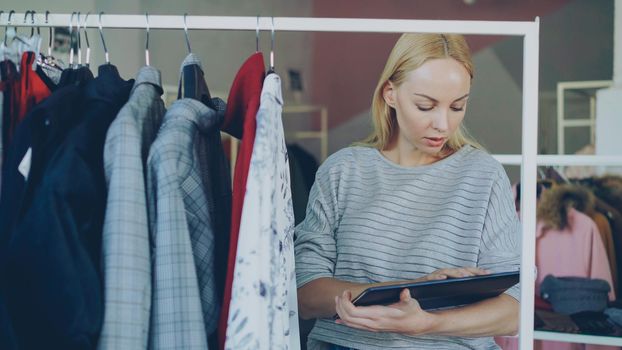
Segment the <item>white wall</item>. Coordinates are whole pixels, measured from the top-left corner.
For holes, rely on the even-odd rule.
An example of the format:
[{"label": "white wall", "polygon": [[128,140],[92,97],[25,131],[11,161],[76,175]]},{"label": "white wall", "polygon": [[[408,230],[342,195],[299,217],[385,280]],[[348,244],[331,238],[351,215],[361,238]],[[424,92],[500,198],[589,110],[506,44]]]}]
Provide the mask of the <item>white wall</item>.
[{"label": "white wall", "polygon": [[[600,155],[622,155],[622,139],[620,136],[622,132],[622,114],[620,110],[622,106],[622,45],[620,42],[622,39],[622,0],[615,0],[615,13],[614,24],[615,28],[614,49],[614,71],[613,78],[614,84],[611,88],[598,91],[597,96],[596,139],[596,153]],[[608,172],[622,174],[622,167],[612,168],[607,169]]]}]

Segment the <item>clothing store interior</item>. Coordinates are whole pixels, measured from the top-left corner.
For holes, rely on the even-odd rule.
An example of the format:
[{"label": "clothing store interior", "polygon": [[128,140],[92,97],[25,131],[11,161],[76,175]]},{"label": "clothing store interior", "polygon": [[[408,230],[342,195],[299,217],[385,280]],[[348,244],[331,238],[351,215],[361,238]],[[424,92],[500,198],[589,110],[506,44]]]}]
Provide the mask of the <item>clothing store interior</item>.
[{"label": "clothing store interior", "polygon": [[[82,0],[2,0],[0,12],[0,349],[538,349],[543,350],[622,349],[622,26],[622,0],[257,0]],[[425,152],[409,141],[402,114],[408,107],[391,105],[391,94],[410,85],[392,80],[399,69],[390,66],[405,31],[382,30],[384,21],[415,20],[415,25],[458,28],[435,34],[446,54],[403,69],[412,80],[433,62],[457,65],[464,75],[466,64],[452,55],[453,40],[468,43],[471,81],[454,101],[451,89],[414,85],[433,107],[416,111],[431,116],[451,96],[451,113],[465,113],[461,123],[475,143],[463,142],[446,153],[439,151],[422,163],[404,163],[404,152]],[[477,300],[428,309],[409,286],[390,303],[357,305],[355,297],[368,287],[405,283],[444,283],[535,266],[535,284],[520,280]],[[537,129],[523,129],[526,44],[522,36],[495,32],[472,34],[469,24],[526,23],[537,28]],[[537,138],[536,171],[521,175],[521,155],[528,138]],[[530,232],[535,242],[534,265],[521,264],[523,232]],[[380,142],[375,97],[385,103],[389,138]],[[537,177],[535,203],[522,204],[524,176]],[[535,206],[536,226],[522,227],[523,213]],[[520,329],[521,312],[533,317],[533,330]],[[444,67],[428,81],[449,81]],[[365,19],[378,19],[368,30],[354,28]],[[439,138],[426,139],[431,148]],[[417,40],[407,50],[417,50]]]}]

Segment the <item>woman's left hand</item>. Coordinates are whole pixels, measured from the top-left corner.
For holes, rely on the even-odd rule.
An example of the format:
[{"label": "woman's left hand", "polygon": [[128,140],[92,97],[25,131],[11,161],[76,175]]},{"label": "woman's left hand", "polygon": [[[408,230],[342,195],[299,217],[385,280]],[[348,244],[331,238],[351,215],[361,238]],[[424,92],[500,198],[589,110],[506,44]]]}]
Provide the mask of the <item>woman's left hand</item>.
[{"label": "woman's left hand", "polygon": [[335,296],[336,310],[340,318],[336,323],[359,329],[375,332],[392,332],[410,335],[420,335],[432,332],[436,325],[437,319],[437,315],[424,311],[416,299],[411,298],[410,293],[408,289],[404,289],[400,295],[400,302],[386,306],[354,306],[351,300],[352,296],[350,291],[346,290],[341,296]]}]

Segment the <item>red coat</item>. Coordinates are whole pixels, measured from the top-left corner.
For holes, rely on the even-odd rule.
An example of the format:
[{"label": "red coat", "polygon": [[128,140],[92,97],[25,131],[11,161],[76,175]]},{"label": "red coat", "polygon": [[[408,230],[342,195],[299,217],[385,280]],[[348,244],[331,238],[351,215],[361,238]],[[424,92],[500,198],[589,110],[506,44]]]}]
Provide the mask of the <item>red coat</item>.
[{"label": "red coat", "polygon": [[224,298],[218,326],[218,337],[219,349],[224,349],[228,316],[237,248],[238,236],[246,186],[255,137],[256,127],[256,116],[260,103],[261,92],[265,75],[263,55],[259,52],[252,55],[245,61],[234,79],[228,98],[222,130],[241,140],[236,162],[233,180],[232,209],[230,238],[227,271],[224,289]]}]

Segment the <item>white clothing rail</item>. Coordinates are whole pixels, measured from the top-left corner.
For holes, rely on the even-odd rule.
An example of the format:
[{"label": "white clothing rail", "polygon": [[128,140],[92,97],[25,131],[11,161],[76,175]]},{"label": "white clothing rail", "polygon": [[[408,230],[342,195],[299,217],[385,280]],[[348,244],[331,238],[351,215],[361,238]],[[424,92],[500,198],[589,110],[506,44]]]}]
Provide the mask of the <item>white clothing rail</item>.
[{"label": "white clothing rail", "polygon": [[[536,155],[536,164],[539,166],[622,166],[622,156],[611,156],[589,155]],[[502,164],[511,165],[520,165],[522,160],[522,155],[510,155],[496,154],[492,156]]]},{"label": "white clothing rail", "polygon": [[[272,19],[275,31],[349,32],[386,33],[420,32],[425,33],[449,33],[522,36],[532,32],[537,29],[536,22],[514,21],[470,21],[371,19],[325,18],[279,17],[259,17],[259,29],[268,31],[272,29]],[[257,17],[249,16],[188,16],[186,18],[186,29],[209,30],[257,30]],[[147,25],[145,15],[126,15],[102,14],[101,23],[104,28],[135,29],[139,28],[146,29]],[[184,15],[149,15],[149,29],[184,29]],[[71,14],[49,14],[47,24],[45,20],[45,13],[36,13],[34,17],[35,25],[42,27],[68,27],[71,19]],[[32,26],[30,14],[24,22],[24,13],[14,13],[11,18],[10,26],[27,27]],[[86,26],[90,28],[99,28],[99,13],[92,13],[88,16]],[[8,14],[6,11],[0,20],[0,25],[7,25]],[[86,13],[81,13],[81,28]],[[74,16],[74,26],[78,18]]]},{"label": "white clothing rail", "polygon": [[622,337],[605,336],[601,336],[577,334],[566,333],[547,331],[535,331],[535,339],[541,340],[556,341],[566,342],[573,343],[597,345],[614,346],[622,346]]},{"label": "white clothing rail", "polygon": [[[149,15],[149,29],[180,29],[243,30],[281,31],[318,32],[402,33],[407,32],[523,36],[523,46],[522,147],[521,188],[522,192],[521,211],[523,232],[522,236],[521,277],[520,350],[528,350],[532,348],[534,335],[533,323],[534,297],[535,266],[536,190],[537,168],[536,164],[538,113],[539,17],[532,22],[524,21],[468,21],[422,20],[368,19],[323,18],[263,17],[187,16],[184,26],[184,16],[161,16]],[[105,28],[148,28],[145,15],[105,15],[101,16],[101,25]],[[34,26],[70,27],[71,14],[49,14],[46,24],[44,13],[35,13]],[[24,21],[24,13],[14,13],[11,19],[11,26],[32,26],[30,16]],[[100,24],[98,14],[90,13],[86,23],[86,28],[97,28]],[[6,12],[0,20],[0,26],[7,25],[8,16]],[[84,26],[84,12],[81,17],[80,26]]]}]

